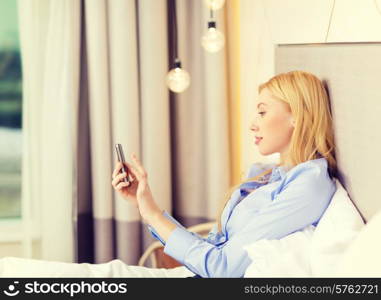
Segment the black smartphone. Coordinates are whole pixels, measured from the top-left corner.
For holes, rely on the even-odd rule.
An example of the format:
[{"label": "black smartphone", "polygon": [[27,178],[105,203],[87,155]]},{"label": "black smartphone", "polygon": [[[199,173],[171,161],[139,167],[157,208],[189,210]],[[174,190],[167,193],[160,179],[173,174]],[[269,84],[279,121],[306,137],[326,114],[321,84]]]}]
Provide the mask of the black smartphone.
[{"label": "black smartphone", "polygon": [[[117,156],[119,162],[125,163],[125,159],[123,149],[121,144],[115,144],[115,148]],[[128,170],[125,166],[124,163],[120,173],[123,172],[127,173],[127,176],[124,178],[123,179],[125,183],[128,183],[129,181],[129,175]]]}]

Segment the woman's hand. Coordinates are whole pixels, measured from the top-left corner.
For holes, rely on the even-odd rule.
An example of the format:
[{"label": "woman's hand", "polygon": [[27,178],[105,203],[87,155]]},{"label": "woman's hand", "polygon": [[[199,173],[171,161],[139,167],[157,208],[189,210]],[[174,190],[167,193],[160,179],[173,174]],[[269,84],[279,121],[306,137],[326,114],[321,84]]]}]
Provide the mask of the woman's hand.
[{"label": "woman's hand", "polygon": [[[129,201],[135,205],[137,208],[138,206],[136,195],[138,184],[137,180],[136,182],[136,177],[130,172],[129,171],[130,176],[128,184],[122,180],[127,177],[127,173],[123,173],[119,174],[120,170],[122,169],[123,165],[121,162],[117,162],[117,163],[113,172],[112,179],[113,177],[112,183],[112,187],[120,193],[123,198]],[[131,168],[129,164],[124,162],[124,166],[129,170]]]},{"label": "woman's hand", "polygon": [[149,186],[148,184],[147,173],[138,159],[135,154],[131,155],[133,162],[133,164],[125,163],[126,168],[127,167],[132,178],[131,184],[122,181],[127,175],[124,173],[118,175],[118,173],[122,167],[122,162],[117,164],[113,173],[113,179],[112,184],[115,189],[120,192],[123,197],[133,203],[137,206],[142,217],[146,221],[153,217],[157,214],[161,214],[161,211],[154,200]]}]

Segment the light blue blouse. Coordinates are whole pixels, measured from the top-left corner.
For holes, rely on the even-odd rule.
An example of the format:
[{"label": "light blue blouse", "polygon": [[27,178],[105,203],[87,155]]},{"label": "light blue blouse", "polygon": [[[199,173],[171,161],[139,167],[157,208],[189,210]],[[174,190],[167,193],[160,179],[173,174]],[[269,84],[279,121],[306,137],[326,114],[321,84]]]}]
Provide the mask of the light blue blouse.
[{"label": "light blue blouse", "polygon": [[[166,242],[162,239],[152,226],[148,225],[151,234],[165,245],[164,252],[172,257],[196,274],[202,277],[242,277],[251,261],[243,247],[261,239],[280,239],[311,224],[316,226],[323,213],[329,204],[336,189],[335,183],[328,173],[328,161],[324,158],[319,158],[301,163],[287,171],[281,166],[266,164],[254,163],[247,173],[246,178],[255,176],[267,169],[273,167],[272,173],[268,175],[268,183],[247,182],[243,184],[233,192],[221,216],[222,232],[217,233],[217,224],[210,232],[206,239],[195,233],[189,231],[164,210],[163,214],[177,225]],[[251,194],[251,189],[257,189]]]}]

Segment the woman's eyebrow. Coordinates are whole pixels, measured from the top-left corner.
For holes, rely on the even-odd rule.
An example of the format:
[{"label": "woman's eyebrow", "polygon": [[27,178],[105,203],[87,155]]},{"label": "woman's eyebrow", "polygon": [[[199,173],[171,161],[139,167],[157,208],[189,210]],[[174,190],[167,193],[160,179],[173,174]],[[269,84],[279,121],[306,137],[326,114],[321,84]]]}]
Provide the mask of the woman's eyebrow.
[{"label": "woman's eyebrow", "polygon": [[258,109],[260,105],[266,105],[268,104],[262,102],[258,104],[257,107]]}]

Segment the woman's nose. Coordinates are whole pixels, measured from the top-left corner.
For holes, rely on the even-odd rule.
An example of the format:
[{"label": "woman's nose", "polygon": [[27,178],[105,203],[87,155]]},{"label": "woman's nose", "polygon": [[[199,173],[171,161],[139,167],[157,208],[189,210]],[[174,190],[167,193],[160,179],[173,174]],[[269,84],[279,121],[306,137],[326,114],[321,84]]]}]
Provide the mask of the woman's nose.
[{"label": "woman's nose", "polygon": [[258,127],[256,126],[254,122],[250,125],[249,129],[253,131],[258,131]]}]

